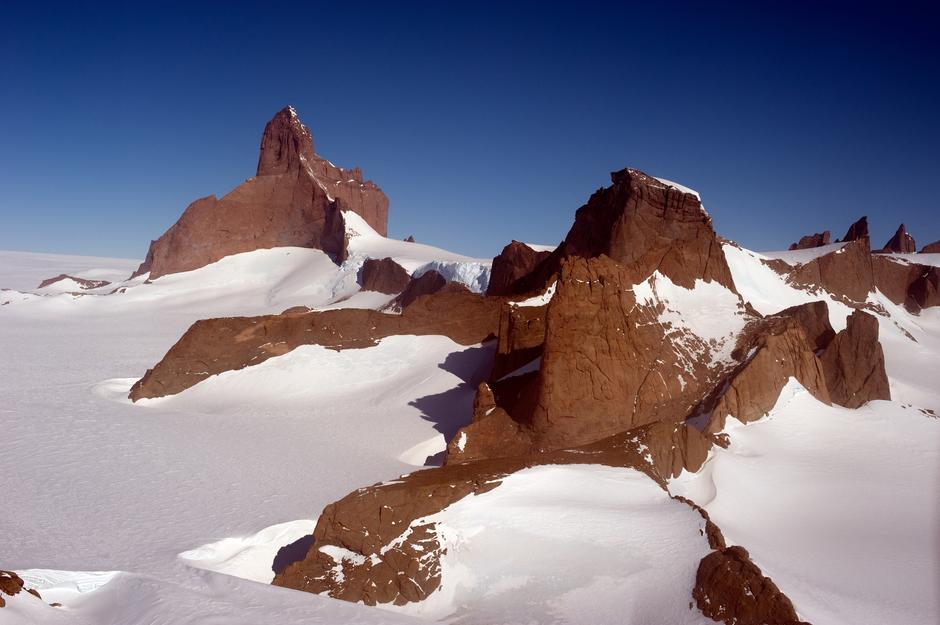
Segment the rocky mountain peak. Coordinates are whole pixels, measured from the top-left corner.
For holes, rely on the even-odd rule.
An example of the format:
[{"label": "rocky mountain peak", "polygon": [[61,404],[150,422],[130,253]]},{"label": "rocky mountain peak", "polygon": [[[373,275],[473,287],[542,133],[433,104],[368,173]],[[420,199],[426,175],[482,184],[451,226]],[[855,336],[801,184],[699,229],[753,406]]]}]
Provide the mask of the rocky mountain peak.
[{"label": "rocky mountain peak", "polygon": [[863,216],[857,221],[852,224],[845,235],[841,240],[845,242],[854,241],[863,238],[868,238],[869,234],[867,216]]},{"label": "rocky mountain peak", "polygon": [[312,136],[307,127],[301,122],[295,108],[288,106],[278,112],[266,125],[262,138],[257,172],[257,176],[282,174],[301,167],[301,158],[311,162],[315,156]]},{"label": "rocky mountain peak", "polygon": [[904,224],[902,222],[894,235],[884,246],[883,251],[887,252],[904,253],[916,253],[916,243],[913,237],[907,232]]}]

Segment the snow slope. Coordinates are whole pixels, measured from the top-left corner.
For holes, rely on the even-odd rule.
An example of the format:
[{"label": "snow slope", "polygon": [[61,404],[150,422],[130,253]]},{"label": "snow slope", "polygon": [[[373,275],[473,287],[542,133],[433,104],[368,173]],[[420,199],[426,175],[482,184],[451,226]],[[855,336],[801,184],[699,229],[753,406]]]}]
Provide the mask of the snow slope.
[{"label": "snow slope", "polygon": [[822,404],[792,379],[768,417],[748,425],[729,419],[726,430],[732,440],[728,449],[715,448],[705,467],[696,475],[685,474],[670,484],[671,492],[688,497],[706,509],[730,543],[746,546],[756,563],[790,596],[802,618],[816,625],[901,623],[927,625],[940,622],[940,570],[938,566],[940,514],[936,493],[940,478],[940,419],[894,402],[874,401],[856,411]]},{"label": "snow slope", "polygon": [[422,604],[410,604],[397,611],[462,623],[590,623],[597,624],[648,623],[695,624],[714,623],[689,606],[698,563],[710,550],[701,530],[705,521],[692,508],[673,499],[647,476],[634,470],[586,465],[536,466],[510,475],[494,490],[462,499],[437,514],[414,521],[413,526],[436,521],[438,535],[447,553],[442,559],[442,582],[440,588]]},{"label": "snow slope", "polygon": [[807,249],[776,251],[760,252],[759,256],[766,259],[774,259],[781,260],[793,266],[804,264],[824,255],[837,251],[846,245],[846,242],[839,242]]},{"label": "snow slope", "polygon": [[820,300],[827,302],[829,311],[830,323],[837,332],[845,328],[847,318],[853,310],[822,289],[815,292],[799,289],[787,284],[785,278],[760,261],[769,257],[726,242],[722,247],[737,290],[761,315],[770,315],[789,307]]},{"label": "snow slope", "polygon": [[[0,251],[0,288],[15,290],[0,292],[0,303],[9,302],[7,308],[30,304],[25,315],[54,317],[69,312],[97,315],[163,309],[170,315],[182,314],[190,321],[208,317],[278,313],[289,307],[303,305],[313,308],[354,307],[380,308],[390,300],[388,296],[360,291],[358,276],[365,259],[390,257],[416,276],[434,268],[449,280],[463,283],[476,292],[484,292],[489,280],[490,260],[470,258],[431,246],[388,239],[376,233],[356,213],[346,212],[350,256],[339,267],[321,250],[296,247],[262,249],[229,256],[199,269],[162,276],[150,282],[147,273],[132,280],[127,278],[137,266],[138,261],[99,259]],[[73,295],[69,284],[54,285],[41,290],[36,289],[41,279],[68,272],[82,278],[114,280],[112,284]]]}]

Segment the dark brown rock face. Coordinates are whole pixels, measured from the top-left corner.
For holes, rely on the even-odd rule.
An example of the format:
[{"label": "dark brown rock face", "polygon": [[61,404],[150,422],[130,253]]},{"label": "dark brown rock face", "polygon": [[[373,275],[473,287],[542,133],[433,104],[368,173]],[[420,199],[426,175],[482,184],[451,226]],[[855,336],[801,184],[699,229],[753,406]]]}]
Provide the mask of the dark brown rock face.
[{"label": "dark brown rock face", "polygon": [[384,235],[387,230],[387,197],[371,182],[364,182],[360,170],[338,168],[315,154],[311,135],[291,107],[280,111],[267,125],[262,138],[257,174],[221,199],[211,196],[194,201],[174,225],[156,241],[152,242],[145,261],[134,275],[150,272],[152,280],[166,274],[196,269],[229,255],[265,248],[295,246],[321,249],[340,260],[346,257],[345,229],[341,211],[352,211],[361,215],[375,230]]},{"label": "dark brown rock face", "polygon": [[788,250],[794,250],[807,249],[819,247],[830,244],[830,231],[827,230],[822,233],[818,233],[801,237],[799,241],[790,245]]},{"label": "dark brown rock face", "polygon": [[91,280],[73,276],[66,274],[61,274],[55,277],[43,280],[36,288],[41,289],[61,281],[68,279],[75,281],[81,289],[89,290],[107,286],[111,282],[103,280]]},{"label": "dark brown rock face", "polygon": [[424,273],[419,277],[411,279],[406,287],[394,301],[392,304],[392,309],[399,309],[406,308],[420,296],[436,293],[448,287],[455,290],[461,290],[469,292],[463,285],[455,283],[449,283],[441,274],[433,270]]},{"label": "dark brown rock face", "polygon": [[789,282],[799,286],[814,288],[821,287],[838,296],[843,296],[851,300],[861,302],[865,301],[874,284],[871,265],[871,256],[868,239],[863,237],[849,242],[839,250],[816,258],[791,270],[789,276]]},{"label": "dark brown rock face", "polygon": [[916,252],[916,243],[913,237],[907,232],[904,224],[902,223],[894,235],[885,245],[881,251],[887,252],[911,254]]},{"label": "dark brown rock face", "polygon": [[493,259],[489,283],[487,290],[487,295],[508,295],[514,293],[516,282],[532,272],[538,264],[551,254],[547,251],[537,251],[522,243],[514,240],[504,248],[501,253]]},{"label": "dark brown rock face", "polygon": [[822,356],[822,361],[829,392],[834,403],[850,408],[857,408],[868,401],[878,399],[890,399],[889,384],[885,369],[883,351],[878,338],[879,330],[877,318],[862,311],[856,310],[848,318],[847,327],[834,338]]},{"label": "dark brown rock face", "polygon": [[442,548],[433,522],[415,524],[416,520],[434,514],[472,493],[480,494],[498,487],[500,478],[527,467],[542,464],[581,464],[588,456],[596,464],[634,468],[645,473],[662,486],[665,479],[683,469],[696,470],[704,463],[711,442],[699,432],[680,424],[655,424],[575,449],[452,465],[413,473],[392,482],[359,489],[325,508],[314,531],[314,543],[304,559],[289,565],[275,577],[273,584],[367,604],[392,603],[398,605],[426,599],[441,583],[440,557]]},{"label": "dark brown rock face", "polygon": [[847,242],[862,239],[867,239],[869,236],[869,231],[868,227],[867,216],[864,216],[850,226],[846,234],[841,240]]},{"label": "dark brown rock face", "polygon": [[922,248],[921,253],[940,253],[940,241],[936,241],[926,245]]},{"label": "dark brown rock face", "polygon": [[863,304],[876,288],[893,302],[916,312],[924,308],[940,304],[936,294],[937,268],[879,254],[871,254],[868,237],[862,237],[849,242],[840,249],[794,267],[777,260],[765,262],[777,271],[787,276],[787,281],[796,286],[812,290],[820,287],[852,303]]},{"label": "dark brown rock face", "polygon": [[700,561],[693,596],[699,609],[708,618],[731,625],[807,625],[800,620],[789,598],[785,596],[771,579],[763,575],[761,571],[751,560],[747,551],[738,545],[714,551]]},{"label": "dark brown rock face", "polygon": [[410,274],[390,257],[382,259],[367,259],[363,265],[360,274],[360,283],[363,289],[388,294],[396,294],[402,292],[408,285],[411,280]]},{"label": "dark brown rock face", "polygon": [[[729,364],[710,362],[711,346],[692,333],[659,321],[662,303],[636,299],[630,270],[606,256],[591,258],[570,257],[564,260],[548,306],[517,306],[509,302],[503,306],[496,360],[491,381],[480,387],[473,422],[458,432],[459,445],[449,447],[447,463],[518,454],[520,450],[547,451],[591,443],[608,436],[654,422],[679,423],[722,376]],[[747,317],[742,305],[739,314]]]},{"label": "dark brown rock face", "polygon": [[361,309],[344,309],[315,312],[298,311],[258,317],[221,318],[196,321],[165,356],[132,387],[129,396],[133,401],[174,394],[192,386],[212,375],[261,363],[269,358],[286,354],[300,345],[319,345],[338,350],[374,346],[379,339],[395,334],[444,335],[463,345],[471,345],[496,336],[499,318],[499,301],[474,294],[464,289],[445,289],[438,293],[417,298],[399,315]]},{"label": "dark brown rock face", "polygon": [[711,221],[696,195],[682,191],[634,169],[625,169],[611,174],[613,184],[594,193],[586,204],[577,210],[574,224],[562,244],[527,276],[516,281],[512,290],[518,294],[542,290],[559,270],[564,259],[572,255],[590,259],[604,254],[624,267],[629,285],[641,282],[657,270],[678,285],[691,289],[697,279],[718,282],[735,292],[732,277]]},{"label": "dark brown rock face", "polygon": [[831,403],[823,365],[815,353],[819,340],[826,335],[831,336],[831,329],[828,325],[827,308],[822,301],[788,309],[780,314],[762,319],[749,325],[742,334],[736,348],[736,357],[742,361],[702,404],[697,412],[711,415],[705,429],[708,433],[718,433],[724,429],[727,417],[732,416],[743,422],[754,421],[767,414],[775,405],[781,391],[792,376],[822,402]]}]

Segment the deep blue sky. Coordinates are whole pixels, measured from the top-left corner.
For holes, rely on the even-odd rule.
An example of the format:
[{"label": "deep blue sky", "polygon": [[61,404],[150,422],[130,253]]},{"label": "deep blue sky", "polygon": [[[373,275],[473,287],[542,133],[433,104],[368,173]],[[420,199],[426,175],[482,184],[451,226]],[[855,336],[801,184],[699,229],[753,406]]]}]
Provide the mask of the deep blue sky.
[{"label": "deep blue sky", "polygon": [[565,235],[576,208],[616,170],[630,165],[699,189],[720,233],[755,249],[780,249],[806,232],[829,228],[837,238],[861,214],[869,215],[875,244],[881,244],[903,219],[920,245],[940,238],[940,27],[928,4],[709,3],[553,4],[353,3],[204,4],[194,9],[181,4],[4,3],[0,17],[0,249],[140,257],[193,199],[212,193],[223,194],[254,173],[262,126],[283,105],[293,104],[312,131],[318,152],[341,166],[360,165],[390,196],[390,236],[407,236],[473,255],[492,256],[510,239],[553,244]]}]

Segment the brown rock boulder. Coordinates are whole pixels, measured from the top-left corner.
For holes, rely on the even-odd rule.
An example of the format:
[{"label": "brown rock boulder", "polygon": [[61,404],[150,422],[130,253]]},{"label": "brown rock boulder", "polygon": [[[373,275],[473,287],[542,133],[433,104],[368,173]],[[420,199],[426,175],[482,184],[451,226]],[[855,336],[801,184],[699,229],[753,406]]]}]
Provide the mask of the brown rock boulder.
[{"label": "brown rock boulder", "polygon": [[841,240],[845,242],[853,241],[861,239],[868,239],[869,235],[869,231],[867,219],[867,216],[863,216],[857,221],[851,225],[845,235]]},{"label": "brown rock boulder", "polygon": [[894,235],[888,241],[882,249],[882,252],[911,254],[916,252],[916,243],[913,237],[907,232],[904,224],[902,223]]},{"label": "brown rock boulder", "polygon": [[733,546],[714,551],[701,560],[697,573],[693,596],[699,609],[708,618],[731,625],[808,625],[800,620],[789,598],[785,596],[771,579],[764,576],[759,568],[751,560],[748,553],[743,547]]},{"label": "brown rock boulder", "polygon": [[517,281],[531,273],[539,263],[548,257],[551,253],[547,251],[537,251],[523,243],[513,240],[493,260],[487,291],[487,295],[509,295],[516,292],[515,287]]},{"label": "brown rock boulder", "polygon": [[387,294],[396,294],[405,290],[411,280],[410,274],[390,257],[382,259],[367,259],[361,268],[359,278],[363,290],[374,291]]},{"label": "brown rock boulder", "polygon": [[940,253],[940,241],[936,241],[926,245],[921,249],[921,253]]},{"label": "brown rock boulder", "polygon": [[170,273],[193,270],[219,260],[225,256],[265,248],[295,246],[322,249],[340,261],[346,256],[346,239],[342,210],[357,212],[383,236],[387,230],[387,198],[372,182],[363,182],[359,169],[344,170],[315,155],[311,135],[291,107],[279,112],[267,125],[262,138],[257,174],[221,199],[211,196],[197,200],[187,207],[180,219],[158,239],[152,242],[146,259],[134,275],[149,272],[151,280]]},{"label": "brown rock boulder", "polygon": [[856,309],[848,318],[846,329],[837,334],[821,357],[830,396],[833,402],[849,408],[857,408],[868,401],[878,399],[890,400],[889,382],[886,373],[882,347],[878,339],[879,331],[878,321],[874,316]]},{"label": "brown rock boulder", "polygon": [[830,244],[831,233],[827,230],[822,233],[817,233],[801,237],[799,241],[790,245],[788,249],[791,250],[797,250],[815,248]]}]

